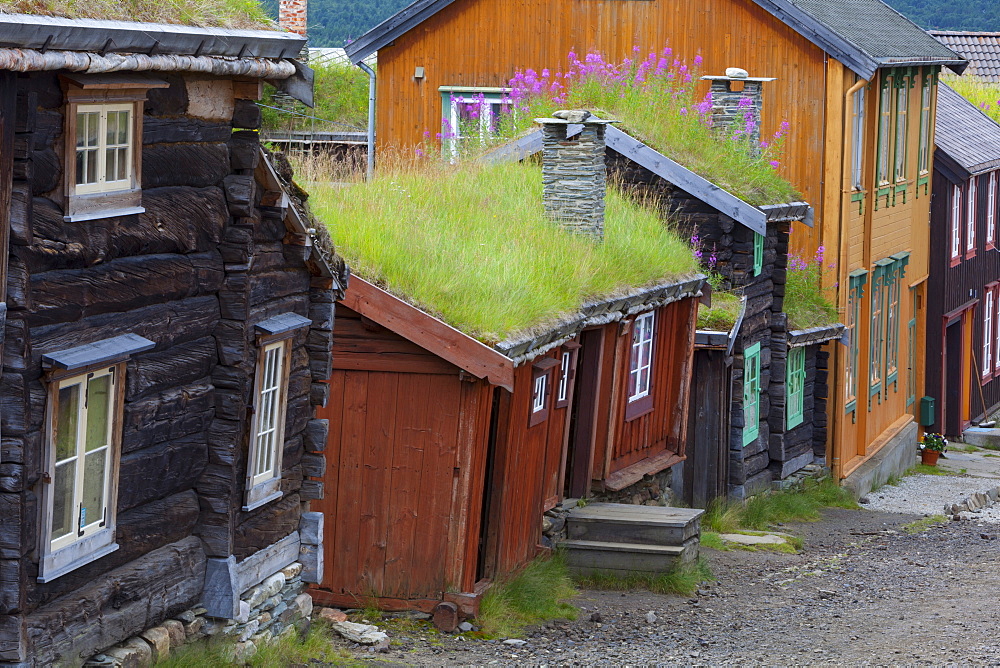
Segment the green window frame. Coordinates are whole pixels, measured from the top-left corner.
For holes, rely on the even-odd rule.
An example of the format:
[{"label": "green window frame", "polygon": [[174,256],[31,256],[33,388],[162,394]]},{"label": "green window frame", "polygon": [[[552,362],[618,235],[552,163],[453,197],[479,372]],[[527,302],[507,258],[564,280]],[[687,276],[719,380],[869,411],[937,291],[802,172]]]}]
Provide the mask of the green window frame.
[{"label": "green window frame", "polygon": [[892,260],[881,260],[877,262],[872,275],[869,341],[869,360],[868,381],[869,393],[868,406],[870,411],[872,404],[872,397],[877,397],[880,404],[884,383],[885,339],[885,309],[886,301],[885,276],[887,268]]},{"label": "green window frame", "polygon": [[849,339],[849,354],[845,368],[845,413],[851,413],[855,412],[858,390],[858,373],[860,350],[859,332],[860,312],[860,307],[864,294],[864,288],[867,283],[868,275],[867,270],[855,270],[849,274],[849,286],[847,316],[847,331]]},{"label": "green window frame", "polygon": [[893,154],[893,170],[894,182],[898,184],[907,180],[907,154],[909,91],[914,77],[900,73],[895,78],[895,82]]},{"label": "green window frame", "polygon": [[753,276],[755,277],[760,275],[762,271],[764,250],[765,236],[754,231],[753,264]]},{"label": "green window frame", "polygon": [[471,146],[477,148],[486,144],[490,137],[496,135],[502,119],[502,110],[511,108],[509,88],[490,87],[440,86],[439,90],[442,105],[441,142],[444,155],[452,160],[458,159],[463,150]]},{"label": "green window frame", "polygon": [[885,73],[880,90],[878,113],[878,138],[876,150],[876,176],[875,183],[880,196],[884,193],[888,194],[890,162],[890,149],[889,140],[892,128],[892,74]]},{"label": "green window frame", "polygon": [[915,403],[916,387],[916,353],[917,321],[916,316],[918,303],[917,288],[913,287],[909,288],[911,304],[911,317],[908,322],[907,335],[908,355],[907,389],[906,406],[908,408]]},{"label": "green window frame", "polygon": [[760,371],[761,367],[760,360],[761,345],[758,341],[744,351],[743,404],[744,423],[742,441],[744,447],[754,441],[759,435],[760,409]]},{"label": "green window frame", "polygon": [[786,365],[786,429],[791,429],[801,424],[804,418],[804,395],[806,372],[805,357],[805,347],[797,347],[789,349]]},{"label": "green window frame", "polygon": [[886,290],[886,305],[885,309],[886,327],[886,344],[885,361],[886,365],[884,390],[887,397],[889,392],[889,386],[892,385],[893,391],[898,391],[899,353],[899,331],[901,312],[902,289],[901,285],[909,257],[909,253],[899,253],[892,256],[883,280]]}]

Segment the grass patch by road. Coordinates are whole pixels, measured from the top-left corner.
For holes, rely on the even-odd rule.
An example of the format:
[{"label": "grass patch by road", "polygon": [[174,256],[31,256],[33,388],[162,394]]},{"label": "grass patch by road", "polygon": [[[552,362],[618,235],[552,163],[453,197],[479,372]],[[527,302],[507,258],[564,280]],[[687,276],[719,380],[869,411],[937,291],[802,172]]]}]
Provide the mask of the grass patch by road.
[{"label": "grass patch by road", "polygon": [[[782,533],[781,536],[786,542],[778,544],[766,543],[750,545],[727,541],[719,533],[708,531],[703,531],[700,538],[701,546],[721,551],[739,550],[748,551],[767,551],[796,554],[802,550],[804,542],[801,537]],[[733,532],[745,535],[768,535],[768,532],[748,531],[744,530]]]},{"label": "grass patch by road", "polygon": [[577,594],[562,554],[557,552],[550,557],[541,557],[532,562],[514,578],[496,584],[487,591],[480,605],[480,612],[477,622],[484,636],[509,638],[521,635],[525,626],[556,618],[576,619],[578,609],[564,601]]},{"label": "grass patch by road", "polygon": [[933,475],[938,476],[957,475],[953,472],[942,468],[938,466],[931,466],[922,464],[918,464],[905,471],[904,476],[919,475]]},{"label": "grass patch by road", "polygon": [[859,508],[849,492],[829,478],[820,482],[806,480],[800,490],[793,490],[767,493],[756,496],[745,502],[717,499],[710,504],[701,522],[703,529],[720,533],[734,533],[741,530],[763,530],[776,523],[803,521],[814,521],[820,519],[819,510],[824,507]]},{"label": "grass patch by road", "polygon": [[291,665],[302,664],[345,665],[353,656],[346,649],[335,645],[332,633],[328,626],[322,623],[314,623],[305,637],[293,632],[258,648],[257,654],[242,661],[234,661],[236,639],[230,636],[224,637],[217,636],[173,650],[168,658],[156,664],[157,668],[230,668],[235,665],[245,665],[254,668],[286,668]]},{"label": "grass patch by road", "polygon": [[582,576],[576,576],[575,581],[581,587],[592,589],[618,591],[646,590],[654,593],[665,594],[690,595],[694,593],[702,582],[715,579],[706,560],[699,558],[696,562],[678,565],[664,573],[630,572],[626,574],[613,573],[604,571]]},{"label": "grass patch by road", "polygon": [[912,535],[925,531],[933,527],[948,523],[948,519],[944,515],[936,514],[915,521],[902,526],[902,530],[906,533]]}]

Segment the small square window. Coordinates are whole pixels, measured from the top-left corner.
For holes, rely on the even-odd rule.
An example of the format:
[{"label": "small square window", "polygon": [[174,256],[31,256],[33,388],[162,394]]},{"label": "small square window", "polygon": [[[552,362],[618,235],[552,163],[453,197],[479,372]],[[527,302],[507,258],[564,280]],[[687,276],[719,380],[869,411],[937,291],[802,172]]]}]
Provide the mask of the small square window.
[{"label": "small square window", "polygon": [[560,361],[550,357],[543,357],[532,364],[532,389],[529,408],[529,428],[546,421],[549,415],[551,404],[552,383],[551,374],[554,369],[560,367]]}]

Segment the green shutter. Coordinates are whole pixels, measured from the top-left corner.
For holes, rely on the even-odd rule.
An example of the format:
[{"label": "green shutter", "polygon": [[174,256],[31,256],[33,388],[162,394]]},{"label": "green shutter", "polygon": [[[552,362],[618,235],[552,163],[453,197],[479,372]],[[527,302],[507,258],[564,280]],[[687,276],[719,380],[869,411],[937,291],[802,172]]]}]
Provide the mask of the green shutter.
[{"label": "green shutter", "polygon": [[788,352],[786,368],[786,429],[791,429],[803,423],[804,409],[804,393],[806,372],[805,365],[805,347],[791,348]]},{"label": "green shutter", "polygon": [[753,276],[759,276],[761,273],[763,265],[764,243],[765,239],[764,235],[754,232],[754,241],[753,272]]},{"label": "green shutter", "polygon": [[916,288],[910,288],[911,308],[911,318],[908,322],[908,359],[907,390],[906,407],[908,408],[915,403],[916,385],[916,323],[917,301],[917,292]]},{"label": "green shutter", "polygon": [[743,446],[747,445],[758,437],[760,416],[759,404],[760,396],[760,344],[758,341],[744,351],[743,413],[744,411]]},{"label": "green shutter", "polygon": [[860,341],[857,339],[860,325],[860,306],[864,293],[868,272],[864,270],[855,270],[849,274],[849,324],[850,349],[845,372],[845,396],[850,397],[845,404],[845,413],[851,413],[855,412],[858,389]]}]

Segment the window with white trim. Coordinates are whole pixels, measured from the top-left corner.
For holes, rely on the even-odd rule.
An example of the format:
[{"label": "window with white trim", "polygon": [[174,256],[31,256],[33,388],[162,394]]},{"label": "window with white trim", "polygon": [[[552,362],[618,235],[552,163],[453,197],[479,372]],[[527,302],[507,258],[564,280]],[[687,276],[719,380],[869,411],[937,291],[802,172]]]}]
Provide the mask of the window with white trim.
[{"label": "window with white trim", "polygon": [[652,410],[653,365],[655,321],[655,310],[637,316],[632,324],[632,341],[630,349],[626,412],[626,420],[632,420]]},{"label": "window with white trim", "polygon": [[568,351],[563,351],[561,355],[560,368],[560,376],[557,394],[557,402],[563,402],[567,401],[568,397],[570,370],[570,365],[572,353]]},{"label": "window with white trim", "polygon": [[951,251],[950,256],[953,264],[959,262],[961,255],[962,213],[962,188],[958,185],[954,185],[952,189],[951,228]]},{"label": "window with white trim", "polygon": [[993,317],[994,327],[994,347],[995,353],[993,356],[993,370],[995,374],[1000,374],[1000,284],[993,286],[995,310]]},{"label": "window with white trim", "polygon": [[442,96],[442,144],[453,158],[457,158],[464,146],[482,146],[491,138],[499,134],[506,119],[512,113],[512,105],[509,95],[509,88],[486,88],[443,86],[439,88]]},{"label": "window with white trim", "polygon": [[995,307],[994,299],[995,297],[994,290],[986,289],[984,296],[983,320],[982,337],[982,356],[980,365],[982,376],[985,378],[991,376],[994,362],[992,358],[994,342],[994,331],[993,322]]},{"label": "window with white trim", "polygon": [[247,475],[247,493],[244,511],[256,508],[281,496],[280,483],[288,385],[291,338],[274,340],[262,339],[257,362],[250,447]]},{"label": "window with white trim", "polygon": [[113,543],[114,535],[105,531],[114,527],[112,498],[116,479],[118,453],[114,437],[121,408],[118,379],[123,367],[113,366],[62,379],[54,383],[51,398],[52,423],[50,427],[51,459],[51,491],[47,503],[50,518],[47,552],[53,554],[77,544],[92,541],[97,534],[106,533],[106,543]]},{"label": "window with white trim", "polygon": [[891,76],[885,76],[880,92],[879,105],[878,139],[876,165],[876,186],[887,186],[889,182],[890,158],[890,138],[892,127],[892,115]]},{"label": "window with white trim", "polygon": [[77,194],[115,191],[132,187],[133,116],[134,104],[81,105],[76,107],[75,190]]},{"label": "window with white trim", "polygon": [[864,294],[864,287],[867,282],[867,270],[855,270],[849,274],[849,287],[846,328],[849,336],[849,354],[845,364],[845,412],[851,413],[855,411],[858,389],[860,344],[859,337],[860,307]]},{"label": "window with white trim", "polygon": [[978,200],[977,193],[977,177],[973,176],[969,181],[968,188],[968,194],[966,204],[966,251],[967,255],[973,255],[975,251],[976,231],[976,217]]},{"label": "window with white trim", "polygon": [[143,104],[149,89],[169,87],[168,83],[129,73],[98,75],[67,73],[59,76],[66,84],[64,179],[64,219],[69,222],[89,220],[142,213],[141,169]]},{"label": "window with white trim", "polygon": [[547,373],[534,378],[534,382],[532,400],[532,413],[538,413],[545,410],[547,404],[548,386],[547,388],[548,377]]},{"label": "window with white trim", "polygon": [[918,173],[923,175],[929,173],[930,167],[930,157],[932,145],[932,134],[933,126],[931,122],[932,114],[933,73],[925,71],[922,81],[921,94],[920,128],[918,156]]},{"label": "window with white trim", "polygon": [[899,76],[897,80],[895,114],[894,176],[896,182],[901,182],[906,180],[908,125],[907,121],[909,98],[909,78]]},{"label": "window with white trim", "polygon": [[560,366],[560,361],[551,357],[543,357],[536,360],[532,365],[531,393],[530,398],[528,426],[532,427],[547,420],[549,416],[552,402],[551,398],[553,387],[552,373]]},{"label": "window with white trim", "polygon": [[852,129],[852,187],[856,190],[861,190],[863,186],[863,166],[865,131],[865,89],[863,86],[853,94]]},{"label": "window with white trim", "polygon": [[986,243],[988,247],[994,247],[997,235],[996,225],[997,211],[997,190],[998,186],[997,179],[997,172],[995,171],[989,173],[986,218]]}]

